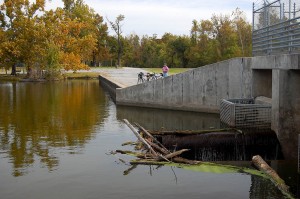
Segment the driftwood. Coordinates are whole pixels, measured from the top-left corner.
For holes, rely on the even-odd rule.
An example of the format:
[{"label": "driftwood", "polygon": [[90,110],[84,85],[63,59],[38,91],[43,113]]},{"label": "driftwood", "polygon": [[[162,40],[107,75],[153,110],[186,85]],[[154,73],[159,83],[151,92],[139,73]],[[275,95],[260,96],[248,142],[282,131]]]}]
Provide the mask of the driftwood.
[{"label": "driftwood", "polygon": [[129,127],[138,139],[148,148],[151,152],[152,153],[155,155],[158,155],[154,149],[153,151],[153,149],[141,136],[136,130],[128,121],[129,120],[124,119],[125,124]]},{"label": "driftwood", "polygon": [[[182,163],[189,163],[194,164],[194,162],[188,160],[183,158],[179,158],[178,156],[184,152],[188,151],[188,149],[183,149],[179,151],[176,151],[172,153],[167,149],[159,142],[146,130],[141,126],[137,124],[136,125],[145,133],[148,138],[143,138],[136,130],[128,121],[129,120],[124,119],[125,124],[131,129],[136,136],[146,147],[153,155],[149,156],[153,157],[153,161],[160,161],[164,160],[168,162],[172,162],[168,159],[172,159],[173,162]],[[143,154],[145,155],[140,155],[138,156],[139,158],[146,157],[143,159],[146,159],[150,157],[148,156],[150,155]],[[146,160],[148,161],[146,162],[152,162],[150,161]]]},{"label": "driftwood", "polygon": [[183,150],[176,151],[172,153],[165,155],[165,158],[170,159],[172,158],[180,155],[184,152],[189,151],[189,149],[181,149]]},{"label": "driftwood", "polygon": [[191,160],[180,157],[174,157],[172,160],[177,163],[191,164],[192,165],[201,163],[201,161]]},{"label": "driftwood", "polygon": [[[138,164],[147,165],[164,165],[169,163],[162,161],[157,161],[156,159],[152,159],[144,160],[146,159],[142,159],[138,160],[134,160],[130,161],[130,164],[134,165]],[[173,157],[173,162],[178,164],[195,165],[203,163],[200,161],[190,160],[183,158],[179,157],[175,157],[174,159]]]},{"label": "driftwood", "polygon": [[162,155],[157,153],[147,142],[134,128],[128,121],[129,120],[124,119],[125,124],[129,127],[136,136],[147,148],[149,150],[156,156],[167,161],[170,161]]},{"label": "driftwood", "polygon": [[136,123],[134,124],[141,129],[146,135],[154,141],[154,143],[161,147],[163,149],[165,150],[163,151],[170,153],[168,150],[169,149],[166,149],[164,145],[163,145],[150,133],[144,128],[140,125]]},{"label": "driftwood", "polygon": [[163,148],[162,148],[156,144],[151,142],[152,141],[150,141],[146,139],[146,142],[154,148],[161,153],[165,155],[169,154],[171,153],[167,150]]},{"label": "driftwood", "polygon": [[122,144],[122,146],[131,145],[137,145],[136,142],[128,141],[130,142],[126,142]]},{"label": "driftwood", "polygon": [[289,198],[293,198],[289,192],[289,187],[285,184],[284,180],[280,178],[276,171],[271,168],[261,157],[262,156],[257,155],[255,156],[253,156],[252,159],[253,164],[261,171],[265,173],[278,188],[284,195],[289,196]]}]

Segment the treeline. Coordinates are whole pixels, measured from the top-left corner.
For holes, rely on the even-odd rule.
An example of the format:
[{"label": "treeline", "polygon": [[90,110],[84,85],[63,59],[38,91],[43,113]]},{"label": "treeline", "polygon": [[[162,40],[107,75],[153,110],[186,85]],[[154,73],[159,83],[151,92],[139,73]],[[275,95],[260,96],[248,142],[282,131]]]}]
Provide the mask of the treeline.
[{"label": "treeline", "polygon": [[168,63],[172,67],[182,67],[191,68],[198,67],[235,57],[247,56],[251,56],[252,52],[252,27],[247,21],[243,12],[237,9],[230,15],[213,15],[210,20],[193,21],[189,36],[179,36],[168,33],[164,34],[161,39],[154,36],[144,36],[140,38],[136,35],[129,35],[123,39],[124,50],[123,59],[123,64],[127,66],[138,67],[161,67],[164,62]]},{"label": "treeline", "polygon": [[[44,70],[48,71],[50,75],[55,75],[60,69],[73,70],[85,69],[89,66],[117,66],[140,67],[161,67],[164,62],[173,67],[197,67],[234,57],[251,55],[251,25],[247,22],[243,13],[238,9],[230,15],[213,15],[210,20],[193,21],[190,36],[180,36],[167,33],[160,38],[154,36],[122,35],[121,27],[125,16],[121,15],[117,17],[115,21],[109,21],[105,23],[103,17],[96,12],[81,0],[63,0],[64,7],[49,11],[45,11],[45,0],[5,0],[0,6],[0,59],[1,65],[14,72],[15,67],[19,65],[26,66],[32,76],[39,75],[39,71]],[[109,26],[116,34],[108,35]]]},{"label": "treeline", "polygon": [[108,27],[103,18],[81,0],[63,0],[65,7],[47,11],[45,9],[45,0],[38,0],[34,1],[26,0],[4,0],[0,8],[0,54],[2,66],[14,69],[16,65],[22,65],[26,66],[32,78],[40,76],[42,70],[48,71],[48,75],[54,76],[63,68],[67,70],[76,70],[89,68],[85,63],[88,61],[96,62],[97,61],[112,59],[112,54],[108,48],[108,44],[113,43],[114,38],[108,35]]}]

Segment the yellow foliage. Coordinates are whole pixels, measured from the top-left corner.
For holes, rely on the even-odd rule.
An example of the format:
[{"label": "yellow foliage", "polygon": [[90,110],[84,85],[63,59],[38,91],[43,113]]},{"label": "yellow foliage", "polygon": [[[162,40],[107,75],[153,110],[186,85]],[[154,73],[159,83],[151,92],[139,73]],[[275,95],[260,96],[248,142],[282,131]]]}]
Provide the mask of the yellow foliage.
[{"label": "yellow foliage", "polygon": [[65,70],[71,70],[75,71],[80,70],[89,70],[89,67],[81,62],[81,58],[80,57],[78,54],[74,54],[73,52],[69,53],[63,53],[63,51],[60,55],[60,61],[63,66]]}]

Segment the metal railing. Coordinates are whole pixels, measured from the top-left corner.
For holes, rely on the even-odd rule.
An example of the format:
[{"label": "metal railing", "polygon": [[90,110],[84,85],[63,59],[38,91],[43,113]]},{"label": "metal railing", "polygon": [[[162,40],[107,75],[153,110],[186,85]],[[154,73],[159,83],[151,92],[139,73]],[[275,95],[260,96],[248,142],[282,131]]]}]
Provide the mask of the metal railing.
[{"label": "metal railing", "polygon": [[284,54],[299,53],[300,51],[300,17],[285,21],[257,30],[253,30],[252,50],[253,56],[262,55]]}]

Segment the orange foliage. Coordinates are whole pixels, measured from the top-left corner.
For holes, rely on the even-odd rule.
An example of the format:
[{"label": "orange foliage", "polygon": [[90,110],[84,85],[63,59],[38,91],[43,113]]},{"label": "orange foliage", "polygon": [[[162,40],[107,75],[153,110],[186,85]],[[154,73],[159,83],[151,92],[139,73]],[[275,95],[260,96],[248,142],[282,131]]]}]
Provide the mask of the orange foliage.
[{"label": "orange foliage", "polygon": [[68,53],[63,53],[63,51],[60,55],[60,61],[62,65],[63,65],[65,70],[71,70],[75,71],[83,69],[84,70],[88,70],[89,68],[88,66],[82,63],[81,64],[81,59],[79,55],[72,53],[74,52]]}]

